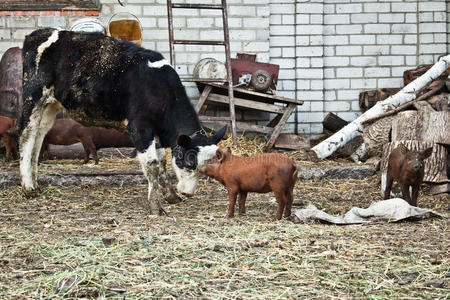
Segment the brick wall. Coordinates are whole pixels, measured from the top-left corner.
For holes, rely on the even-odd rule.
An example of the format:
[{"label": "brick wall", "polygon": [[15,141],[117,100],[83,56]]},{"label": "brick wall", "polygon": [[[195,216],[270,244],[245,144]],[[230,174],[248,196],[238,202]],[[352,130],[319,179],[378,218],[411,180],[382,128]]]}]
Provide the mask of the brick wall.
[{"label": "brick wall", "polygon": [[[440,55],[448,53],[450,38],[450,11],[450,4],[443,1],[388,0],[384,1],[356,0],[271,0],[270,36],[270,48],[271,61],[280,62],[283,94],[294,95],[307,102],[297,111],[297,128],[300,133],[315,135],[322,132],[321,120],[329,112],[334,112],[344,119],[351,121],[360,114],[358,96],[361,91],[385,87],[402,87],[402,71],[424,64],[434,63]],[[295,126],[295,118],[291,118],[286,130],[293,130]]]},{"label": "brick wall", "polygon": [[[256,53],[258,61],[279,64],[281,68],[277,90],[278,95],[305,100],[304,106],[298,106],[298,112],[292,115],[284,131],[315,135],[322,132],[321,122],[326,113],[333,112],[350,121],[360,113],[357,99],[360,91],[370,89],[401,86],[403,71],[425,63],[433,63],[438,56],[450,51],[450,4],[443,0],[421,1],[403,0],[228,0],[232,57],[239,52]],[[12,46],[21,46],[25,35],[37,27],[56,26],[67,28],[76,20],[87,15],[95,15],[106,24],[114,13],[125,11],[137,15],[143,26],[143,46],[160,52],[169,57],[166,0],[129,0],[126,7],[119,6],[116,0],[101,0],[100,12],[93,11],[19,12],[0,11],[0,56]],[[209,39],[222,37],[220,11],[175,10],[174,19],[176,36],[185,39]],[[206,57],[214,57],[223,60],[223,46],[188,46],[176,45],[177,71],[182,75],[191,74],[197,61]],[[189,96],[194,100],[199,96],[195,85],[186,84]],[[244,112],[243,119],[256,120],[261,116]],[[219,0],[205,0],[204,3],[219,3]],[[242,111],[237,115],[242,118]]]}]

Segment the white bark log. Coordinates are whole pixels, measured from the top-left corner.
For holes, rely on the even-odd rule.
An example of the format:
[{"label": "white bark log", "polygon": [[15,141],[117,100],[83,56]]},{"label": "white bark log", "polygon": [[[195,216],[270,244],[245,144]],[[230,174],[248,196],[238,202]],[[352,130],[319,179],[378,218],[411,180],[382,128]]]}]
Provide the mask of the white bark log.
[{"label": "white bark log", "polygon": [[367,119],[386,112],[403,104],[414,100],[419,92],[427,86],[432,81],[441,75],[450,65],[450,55],[443,57],[431,68],[425,73],[409,84],[396,94],[382,101],[378,102],[370,109],[336,133],[312,148],[318,157],[322,159],[327,157],[335,151],[357,136],[361,135],[363,130],[362,122]]}]

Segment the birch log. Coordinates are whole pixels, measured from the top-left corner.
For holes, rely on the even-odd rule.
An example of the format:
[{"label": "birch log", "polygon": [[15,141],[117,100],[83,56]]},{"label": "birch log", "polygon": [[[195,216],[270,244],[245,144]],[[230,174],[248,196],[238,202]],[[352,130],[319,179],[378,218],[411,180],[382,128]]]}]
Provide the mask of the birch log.
[{"label": "birch log", "polygon": [[318,158],[322,159],[328,157],[335,151],[357,136],[361,136],[363,129],[361,122],[367,119],[386,112],[395,108],[403,104],[414,100],[419,92],[425,88],[429,83],[446,71],[450,64],[450,55],[443,57],[424,74],[413,81],[396,94],[382,101],[378,102],[370,109],[336,133],[312,148]]}]

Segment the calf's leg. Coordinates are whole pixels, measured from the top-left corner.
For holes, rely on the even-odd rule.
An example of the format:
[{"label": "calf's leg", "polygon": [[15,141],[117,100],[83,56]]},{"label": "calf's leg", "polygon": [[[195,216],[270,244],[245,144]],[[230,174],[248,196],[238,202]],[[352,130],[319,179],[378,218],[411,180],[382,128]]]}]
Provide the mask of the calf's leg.
[{"label": "calf's leg", "polygon": [[38,189],[37,178],[38,163],[41,146],[46,133],[51,129],[56,115],[62,107],[60,103],[54,98],[54,87],[47,88],[43,87],[42,92],[42,96],[32,110],[29,120],[20,137],[20,172],[22,185],[25,191],[30,191]]},{"label": "calf's leg", "polygon": [[165,167],[165,152],[163,148],[158,149],[156,146],[157,143],[150,128],[147,128],[138,122],[132,122],[134,123],[129,123],[131,136],[135,144],[138,151],[137,156],[143,171],[148,181],[148,199],[150,206],[150,214],[154,215],[164,213],[161,202],[164,198],[170,203],[179,202],[179,198],[176,194],[172,186],[168,180]]}]

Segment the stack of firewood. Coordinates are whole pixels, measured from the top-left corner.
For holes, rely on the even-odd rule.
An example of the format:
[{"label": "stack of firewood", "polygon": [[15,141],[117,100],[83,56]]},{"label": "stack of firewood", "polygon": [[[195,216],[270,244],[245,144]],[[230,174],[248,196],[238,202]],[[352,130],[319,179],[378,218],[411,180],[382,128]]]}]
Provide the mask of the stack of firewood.
[{"label": "stack of firewood", "polygon": [[[444,73],[429,84],[425,89],[420,92],[415,100],[406,103],[375,117],[367,119],[361,123],[364,127],[362,136],[365,149],[365,160],[369,159],[380,167],[382,174],[387,169],[387,157],[392,149],[402,143],[410,149],[423,150],[428,147],[433,146],[433,155],[425,161],[425,176],[424,181],[435,184],[433,188],[437,192],[450,192],[450,113],[449,109],[450,87],[450,67]],[[376,102],[381,101],[397,93],[402,88],[384,88],[360,93],[359,102],[362,112],[370,109]],[[340,120],[335,114],[329,114],[323,121],[324,128],[332,132],[339,130],[347,122]],[[405,86],[430,69],[433,65],[428,65],[404,72],[404,82]]]},{"label": "stack of firewood", "polygon": [[[411,149],[423,150],[432,145],[433,153],[425,162],[425,174],[424,181],[432,184],[432,193],[450,192],[450,156],[450,131],[449,90],[446,85],[450,85],[450,68],[440,76],[430,83],[418,96],[414,101],[402,105],[397,108],[375,118],[366,120],[364,124],[363,138],[366,146],[367,155],[381,159],[380,169],[382,174],[386,172],[387,166],[387,158],[391,151],[401,143]],[[408,84],[426,72],[432,65],[404,71],[404,85]],[[385,91],[375,92],[375,97],[384,97]],[[360,98],[367,98],[367,92],[362,92]],[[389,92],[395,93],[395,89],[390,89]]]}]

